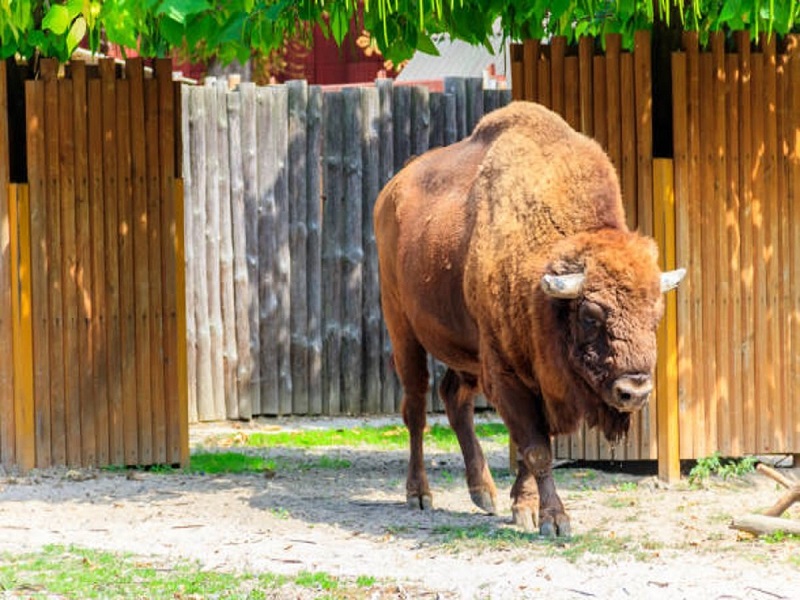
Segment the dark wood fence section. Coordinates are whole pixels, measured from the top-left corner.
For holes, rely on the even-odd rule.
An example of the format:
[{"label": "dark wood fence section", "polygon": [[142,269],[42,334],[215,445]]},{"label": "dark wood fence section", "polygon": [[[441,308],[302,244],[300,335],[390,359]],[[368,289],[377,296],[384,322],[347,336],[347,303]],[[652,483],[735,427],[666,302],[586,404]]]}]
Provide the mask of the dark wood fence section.
[{"label": "dark wood fence section", "polygon": [[[379,190],[413,155],[466,136],[483,113],[508,103],[511,91],[483,90],[481,79],[447,79],[444,93],[431,93],[426,87],[393,85],[392,80],[379,80],[375,85],[330,91],[298,81],[260,88],[244,83],[232,92],[223,81],[183,89],[183,116],[186,213],[187,326],[190,412],[191,420],[238,419],[259,415],[392,413],[399,410],[399,389],[391,364],[389,340],[382,323],[372,211]],[[431,408],[440,408],[434,389],[443,369],[432,362]]]},{"label": "dark wood fence section", "polygon": [[[3,337],[12,359],[13,385],[8,384],[8,365],[0,366],[0,446],[4,465],[32,466],[185,463],[188,457],[185,363],[181,360],[185,325],[182,273],[182,195],[180,158],[175,149],[180,142],[180,88],[172,82],[171,61],[158,61],[152,76],[136,58],[121,69],[111,60],[103,60],[95,67],[72,61],[60,75],[58,63],[42,59],[38,79],[25,82],[28,184],[2,184],[3,260],[12,257],[14,269],[2,269],[3,293],[13,299],[13,310],[2,310]],[[13,316],[12,336],[7,337],[6,316]]]}]

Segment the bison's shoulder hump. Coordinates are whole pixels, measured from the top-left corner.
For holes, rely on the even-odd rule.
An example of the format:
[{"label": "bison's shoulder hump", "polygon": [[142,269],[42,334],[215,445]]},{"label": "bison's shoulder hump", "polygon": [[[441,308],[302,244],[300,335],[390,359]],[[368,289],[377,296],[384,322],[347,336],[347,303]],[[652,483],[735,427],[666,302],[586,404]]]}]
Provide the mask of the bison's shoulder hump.
[{"label": "bison's shoulder hump", "polygon": [[473,133],[473,137],[486,142],[495,140],[507,131],[512,131],[543,141],[559,139],[566,136],[579,135],[556,113],[539,104],[525,101],[515,101],[504,107],[486,114],[477,125]]}]

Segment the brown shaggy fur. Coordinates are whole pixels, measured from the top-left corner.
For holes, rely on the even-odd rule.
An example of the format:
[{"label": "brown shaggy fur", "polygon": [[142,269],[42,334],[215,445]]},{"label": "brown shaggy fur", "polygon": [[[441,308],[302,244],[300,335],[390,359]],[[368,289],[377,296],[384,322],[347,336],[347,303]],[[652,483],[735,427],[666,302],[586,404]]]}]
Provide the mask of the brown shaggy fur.
[{"label": "brown shaggy fur", "polygon": [[[407,403],[424,393],[428,379],[425,356],[429,352],[462,376],[475,380],[506,421],[515,440],[524,449],[531,439],[531,427],[544,436],[573,432],[584,418],[614,440],[628,429],[629,416],[606,403],[614,379],[628,373],[651,373],[655,365],[655,329],[662,313],[659,269],[654,241],[627,230],[616,172],[598,144],[571,129],[561,118],[538,104],[517,102],[484,117],[470,137],[447,148],[432,150],[409,164],[384,188],[374,211],[383,307]],[[539,285],[543,274],[585,273],[584,294],[575,300],[555,299],[544,294]],[[604,329],[597,339],[587,339],[579,316],[582,305],[590,303],[605,316]],[[411,409],[403,408],[408,423]]]}]

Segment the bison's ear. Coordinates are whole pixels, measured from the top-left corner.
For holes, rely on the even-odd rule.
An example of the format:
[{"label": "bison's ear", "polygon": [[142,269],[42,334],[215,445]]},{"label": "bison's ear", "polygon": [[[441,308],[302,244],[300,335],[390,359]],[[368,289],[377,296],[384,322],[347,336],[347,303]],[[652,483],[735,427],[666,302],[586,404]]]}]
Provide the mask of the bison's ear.
[{"label": "bison's ear", "polygon": [[573,299],[579,297],[582,291],[585,277],[584,273],[576,273],[574,274],[559,275],[543,274],[541,281],[541,287],[545,294],[554,298],[567,299]]},{"label": "bison's ear", "polygon": [[661,275],[661,292],[663,293],[672,290],[679,284],[686,274],[686,268],[679,268],[679,269],[667,272],[663,272]]}]

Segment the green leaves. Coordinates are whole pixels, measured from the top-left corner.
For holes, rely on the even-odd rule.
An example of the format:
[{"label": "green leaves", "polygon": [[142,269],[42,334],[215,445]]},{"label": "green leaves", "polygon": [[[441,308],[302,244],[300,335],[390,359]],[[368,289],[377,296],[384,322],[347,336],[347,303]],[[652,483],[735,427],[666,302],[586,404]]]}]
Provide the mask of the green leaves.
[{"label": "green leaves", "polygon": [[397,64],[417,51],[436,53],[431,37],[446,32],[452,38],[486,46],[494,33],[495,23],[499,22],[503,33],[512,39],[539,38],[561,35],[573,40],[582,35],[601,36],[612,31],[622,33],[624,45],[631,46],[635,29],[652,27],[654,17],[668,21],[678,15],[685,28],[699,31],[703,40],[711,30],[748,30],[754,36],[761,32],[789,33],[797,30],[800,0],[605,0],[366,0],[357,13],[357,0],[91,0],[0,0],[0,59],[16,53],[28,57],[38,50],[42,55],[67,60],[80,41],[88,38],[90,49],[97,50],[102,40],[154,56],[164,55],[178,49],[190,59],[246,60],[253,52],[265,54],[282,46],[287,40],[317,24],[340,45],[353,27],[367,29],[383,55]]}]

